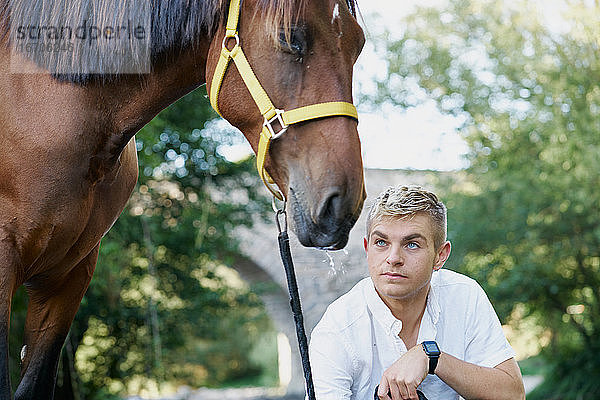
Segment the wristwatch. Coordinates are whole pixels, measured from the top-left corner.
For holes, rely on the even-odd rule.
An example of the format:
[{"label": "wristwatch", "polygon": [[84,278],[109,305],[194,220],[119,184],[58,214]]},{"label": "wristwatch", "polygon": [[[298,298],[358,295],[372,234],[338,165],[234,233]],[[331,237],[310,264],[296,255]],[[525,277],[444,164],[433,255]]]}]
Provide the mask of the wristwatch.
[{"label": "wristwatch", "polygon": [[439,357],[441,353],[439,347],[435,341],[425,341],[421,344],[425,353],[429,359],[429,367],[428,374],[434,374],[438,361]]}]

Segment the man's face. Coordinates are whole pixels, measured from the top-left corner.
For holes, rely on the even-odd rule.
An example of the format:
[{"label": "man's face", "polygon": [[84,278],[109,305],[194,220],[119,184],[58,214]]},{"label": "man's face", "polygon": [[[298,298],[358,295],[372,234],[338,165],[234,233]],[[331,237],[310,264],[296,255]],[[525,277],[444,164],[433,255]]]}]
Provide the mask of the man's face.
[{"label": "man's face", "polygon": [[368,237],[364,239],[364,244],[367,255],[367,261],[370,275],[377,291],[382,298],[392,300],[408,300],[421,295],[425,296],[429,288],[429,284],[433,271],[441,268],[448,257],[450,252],[450,242],[445,242],[440,249],[435,249],[434,238],[434,226],[430,216],[424,212],[402,218],[390,217],[373,223]]}]

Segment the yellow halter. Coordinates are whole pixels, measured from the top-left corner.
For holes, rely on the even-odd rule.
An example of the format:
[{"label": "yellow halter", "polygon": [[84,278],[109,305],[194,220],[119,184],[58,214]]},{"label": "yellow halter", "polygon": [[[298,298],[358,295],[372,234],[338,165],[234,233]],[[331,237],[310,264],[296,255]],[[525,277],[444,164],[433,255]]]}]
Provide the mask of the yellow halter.
[{"label": "yellow halter", "polygon": [[[284,195],[264,168],[266,154],[268,153],[271,141],[281,136],[287,129],[289,125],[313,119],[334,116],[348,116],[358,120],[357,110],[353,104],[346,102],[332,102],[320,103],[285,111],[276,108],[259,82],[241,48],[238,33],[238,23],[240,11],[240,0],[232,0],[230,4],[225,36],[223,40],[222,48],[212,81],[209,95],[212,107],[220,114],[218,107],[218,99],[220,88],[230,61],[233,60],[245,84],[264,118],[263,126],[260,136],[257,154],[257,166],[258,172],[265,185],[277,199],[284,200]],[[235,39],[235,46],[229,51],[226,46],[229,39]],[[281,129],[276,133],[273,125],[274,121],[278,123]]]}]

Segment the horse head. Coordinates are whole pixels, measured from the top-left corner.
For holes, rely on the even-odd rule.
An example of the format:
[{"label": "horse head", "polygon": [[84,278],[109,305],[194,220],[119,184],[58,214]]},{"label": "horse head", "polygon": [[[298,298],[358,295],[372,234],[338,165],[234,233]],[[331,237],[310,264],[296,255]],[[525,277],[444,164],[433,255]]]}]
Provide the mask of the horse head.
[{"label": "horse head", "polygon": [[[259,138],[264,131],[265,113],[256,97],[266,96],[278,110],[292,110],[320,103],[348,106],[352,109],[352,78],[353,66],[364,44],[364,35],[354,16],[354,3],[340,0],[301,1],[283,0],[278,1],[246,0],[241,5],[236,35],[231,34],[232,23],[224,20],[220,29],[224,33],[229,28],[228,38],[217,34],[210,47],[206,70],[208,89],[214,106],[223,117],[243,132],[260,159]],[[264,156],[264,168],[267,182],[270,176],[281,192],[289,204],[290,223],[303,246],[336,249],[346,246],[350,230],[361,212],[365,196],[360,146],[357,129],[357,120],[346,111],[331,115],[317,115],[287,126],[280,120],[274,122],[276,132]],[[223,47],[227,54],[241,48],[251,72],[246,71],[237,61],[228,67],[219,66],[219,58],[223,58]],[[252,92],[253,81],[244,74],[254,75],[263,91],[258,94]]]}]

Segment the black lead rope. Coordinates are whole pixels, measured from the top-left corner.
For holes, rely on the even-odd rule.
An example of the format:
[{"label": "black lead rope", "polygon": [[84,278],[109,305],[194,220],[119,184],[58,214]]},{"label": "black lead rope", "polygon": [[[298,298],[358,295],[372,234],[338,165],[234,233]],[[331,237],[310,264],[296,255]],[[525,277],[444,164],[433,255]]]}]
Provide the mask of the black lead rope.
[{"label": "black lead rope", "polygon": [[[278,238],[280,253],[286,274],[288,287],[290,298],[290,305],[293,313],[299,347],[306,384],[307,395],[309,400],[316,400],[315,396],[308,350],[308,344],[303,321],[303,317],[297,283],[289,243],[289,237],[287,231],[286,211],[285,210],[286,203],[284,201],[283,208],[276,211],[276,221],[279,232]],[[283,230],[279,221],[280,216],[283,216],[284,221]]]}]

